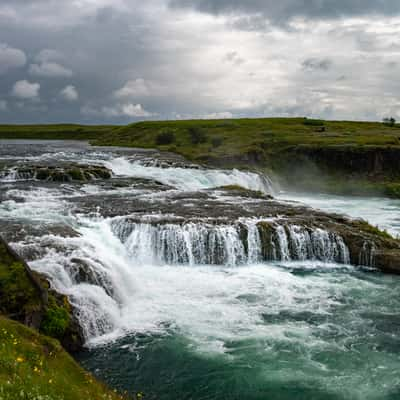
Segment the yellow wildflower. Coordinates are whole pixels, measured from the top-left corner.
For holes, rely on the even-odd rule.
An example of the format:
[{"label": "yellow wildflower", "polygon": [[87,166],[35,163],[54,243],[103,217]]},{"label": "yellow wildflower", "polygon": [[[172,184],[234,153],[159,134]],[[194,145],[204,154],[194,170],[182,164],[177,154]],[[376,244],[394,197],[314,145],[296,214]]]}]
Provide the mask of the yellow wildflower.
[{"label": "yellow wildflower", "polygon": [[16,361],[19,363],[25,362],[24,361],[23,357],[17,357]]}]

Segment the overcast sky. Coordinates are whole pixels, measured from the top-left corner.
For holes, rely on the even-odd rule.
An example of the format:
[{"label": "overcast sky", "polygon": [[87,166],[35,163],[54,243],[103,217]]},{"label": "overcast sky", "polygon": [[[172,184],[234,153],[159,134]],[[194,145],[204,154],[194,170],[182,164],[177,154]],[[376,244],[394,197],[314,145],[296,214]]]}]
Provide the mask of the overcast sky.
[{"label": "overcast sky", "polygon": [[400,0],[394,0],[75,0],[0,0],[0,123],[78,122],[120,124],[143,119],[222,118],[250,116],[302,116],[338,119],[379,120],[386,116],[400,117]]}]

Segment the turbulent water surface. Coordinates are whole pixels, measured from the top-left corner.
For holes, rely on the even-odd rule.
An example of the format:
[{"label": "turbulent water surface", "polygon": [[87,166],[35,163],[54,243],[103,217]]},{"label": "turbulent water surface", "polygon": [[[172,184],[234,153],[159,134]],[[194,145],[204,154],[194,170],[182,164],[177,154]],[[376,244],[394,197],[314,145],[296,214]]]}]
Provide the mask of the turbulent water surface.
[{"label": "turbulent water surface", "polygon": [[[276,225],[276,251],[267,262],[263,259],[257,225],[261,218],[256,200],[222,196],[219,186],[236,185],[270,194],[274,188],[268,178],[253,173],[205,169],[186,163],[178,157],[147,151],[98,148],[75,142],[44,142],[0,141],[0,163],[6,166],[0,176],[0,231],[27,260],[33,268],[49,276],[54,287],[69,296],[85,333],[88,349],[79,356],[85,366],[114,387],[131,392],[142,392],[148,399],[324,399],[387,400],[400,398],[400,289],[398,277],[349,266],[346,246],[340,239],[320,230],[309,233],[294,225],[287,230]],[[314,207],[364,218],[394,234],[399,234],[400,203],[390,200],[280,194],[284,200],[305,202]],[[112,179],[86,182],[58,182],[40,181],[19,168],[24,165],[58,165],[77,163],[107,166],[113,173]],[[246,239],[241,238],[245,228]]]}]

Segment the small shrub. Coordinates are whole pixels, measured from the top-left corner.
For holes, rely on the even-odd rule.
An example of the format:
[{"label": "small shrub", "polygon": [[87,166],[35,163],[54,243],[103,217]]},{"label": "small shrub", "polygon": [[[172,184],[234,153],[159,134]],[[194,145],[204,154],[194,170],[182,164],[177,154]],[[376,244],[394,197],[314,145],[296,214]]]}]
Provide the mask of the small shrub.
[{"label": "small shrub", "polygon": [[392,117],[388,118],[384,118],[383,120],[383,123],[385,126],[394,127],[396,123],[396,119]]},{"label": "small shrub", "polygon": [[318,127],[324,126],[324,122],[323,120],[313,119],[304,118],[303,124],[307,126],[320,126]]},{"label": "small shrub", "polygon": [[157,135],[156,140],[156,144],[159,145],[167,145],[171,144],[175,142],[175,136],[173,132],[171,131],[164,131]]},{"label": "small shrub", "polygon": [[223,138],[218,136],[213,138],[212,139],[211,141],[212,147],[216,148],[221,146],[223,142]]},{"label": "small shrub", "polygon": [[188,127],[189,136],[190,134],[191,143],[195,145],[199,144],[204,143],[207,141],[207,136],[204,130],[198,127],[190,127],[189,129]]}]

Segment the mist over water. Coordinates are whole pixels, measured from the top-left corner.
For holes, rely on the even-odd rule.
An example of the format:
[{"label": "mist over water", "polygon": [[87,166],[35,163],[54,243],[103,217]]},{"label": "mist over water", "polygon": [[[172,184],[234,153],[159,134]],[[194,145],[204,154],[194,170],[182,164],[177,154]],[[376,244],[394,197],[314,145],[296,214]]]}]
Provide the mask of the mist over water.
[{"label": "mist over water", "polygon": [[[12,143],[0,150],[0,159],[39,163],[61,161],[101,164],[111,169],[115,179],[137,178],[160,182],[168,187],[163,191],[136,184],[110,187],[95,181],[82,185],[41,183],[16,175],[3,177],[0,186],[0,220],[3,226],[19,223],[27,233],[13,240],[13,246],[28,257],[33,268],[49,276],[54,287],[69,296],[86,335],[88,350],[79,356],[84,365],[113,386],[123,390],[142,392],[150,399],[318,399],[392,400],[400,398],[400,338],[400,290],[397,277],[349,266],[347,247],[339,237],[333,237],[322,230],[310,234],[295,225],[286,230],[276,226],[275,252],[267,262],[263,257],[255,217],[211,224],[205,217],[183,222],[186,203],[181,203],[182,216],[152,212],[148,215],[126,214],[126,209],[116,216],[103,215],[104,204],[117,200],[141,199],[151,205],[155,198],[162,204],[169,204],[171,192],[193,192],[200,196],[202,191],[229,185],[237,185],[266,193],[273,192],[270,180],[257,174],[238,171],[208,170],[183,166],[178,162],[160,162],[156,156],[145,153],[128,153],[51,143],[19,149],[18,144]],[[302,201],[311,206],[364,218],[394,233],[399,233],[398,219],[400,204],[387,199],[363,199],[285,195],[284,199]],[[246,227],[246,241],[242,237],[242,227]]]},{"label": "mist over water", "polygon": [[400,234],[400,216],[399,212],[400,206],[400,200],[377,197],[350,197],[324,194],[290,193],[279,193],[278,198],[285,200],[291,200],[299,202],[302,204],[307,204],[314,208],[333,213],[345,214],[355,218],[361,218],[365,220],[396,237]]}]

